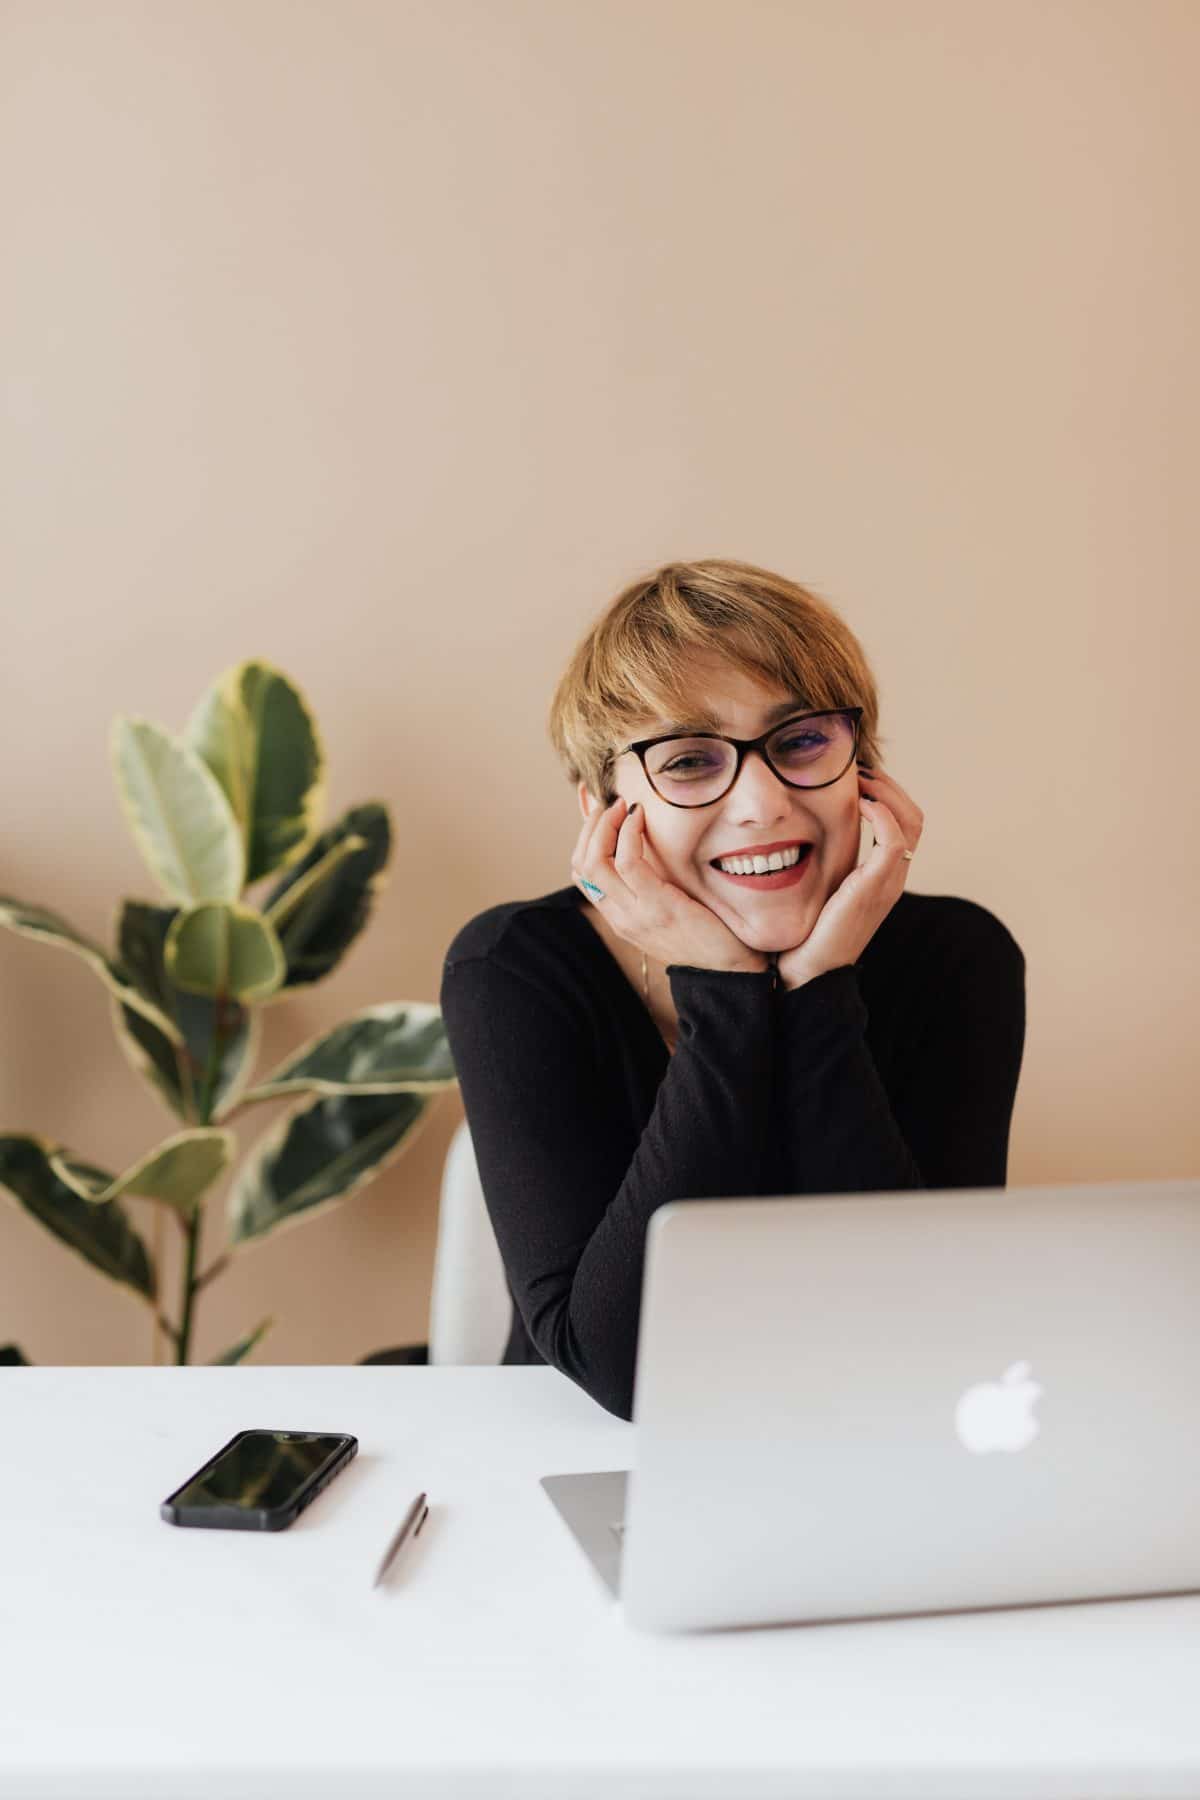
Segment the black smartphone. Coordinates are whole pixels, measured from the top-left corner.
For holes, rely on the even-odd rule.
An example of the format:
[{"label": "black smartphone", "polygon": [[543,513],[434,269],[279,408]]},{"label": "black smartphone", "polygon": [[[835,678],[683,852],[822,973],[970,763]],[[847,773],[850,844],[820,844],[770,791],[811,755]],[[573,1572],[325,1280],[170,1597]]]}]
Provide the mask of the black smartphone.
[{"label": "black smartphone", "polygon": [[180,1526],[278,1531],[286,1528],[357,1453],[358,1439],[350,1435],[289,1431],[246,1430],[239,1433],[159,1505],[162,1519]]}]

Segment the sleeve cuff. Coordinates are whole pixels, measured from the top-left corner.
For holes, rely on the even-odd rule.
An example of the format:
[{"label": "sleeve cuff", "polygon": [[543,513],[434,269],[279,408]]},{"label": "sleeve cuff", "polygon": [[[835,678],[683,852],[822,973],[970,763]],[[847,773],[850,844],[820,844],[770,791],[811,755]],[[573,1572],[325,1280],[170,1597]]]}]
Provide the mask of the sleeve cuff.
[{"label": "sleeve cuff", "polygon": [[823,972],[798,988],[788,989],[781,985],[778,991],[778,1003],[786,1022],[800,1024],[809,1029],[824,1024],[853,1023],[865,1030],[869,1014],[862,994],[856,965],[840,965]]},{"label": "sleeve cuff", "polygon": [[747,1020],[756,1020],[769,1030],[770,1010],[775,974],[772,968],[761,971],[721,970],[684,965],[668,965],[666,972],[679,1019],[681,1037],[690,1036],[700,1026],[713,1025],[730,1042],[744,1044]]}]

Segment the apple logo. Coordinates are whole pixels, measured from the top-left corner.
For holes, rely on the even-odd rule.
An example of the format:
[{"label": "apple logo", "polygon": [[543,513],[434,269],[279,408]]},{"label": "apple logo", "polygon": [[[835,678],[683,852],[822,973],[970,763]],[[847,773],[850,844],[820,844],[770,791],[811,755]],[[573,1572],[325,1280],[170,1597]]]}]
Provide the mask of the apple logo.
[{"label": "apple logo", "polygon": [[961,1395],[955,1410],[955,1427],[959,1439],[970,1452],[983,1453],[999,1450],[1015,1452],[1025,1448],[1039,1432],[1040,1426],[1031,1409],[1043,1390],[1030,1376],[1030,1364],[1019,1360],[1005,1370],[1000,1382],[987,1382],[973,1385]]}]

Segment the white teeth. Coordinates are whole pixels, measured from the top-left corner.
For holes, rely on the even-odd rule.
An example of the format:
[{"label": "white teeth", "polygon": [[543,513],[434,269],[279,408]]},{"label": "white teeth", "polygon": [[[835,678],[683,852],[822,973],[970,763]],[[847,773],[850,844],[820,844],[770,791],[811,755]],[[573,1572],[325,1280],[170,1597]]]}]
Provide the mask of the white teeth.
[{"label": "white teeth", "polygon": [[767,856],[719,858],[718,865],[723,871],[738,874],[764,874],[792,866],[799,861],[802,853],[800,847],[793,847],[783,851],[776,851]]}]

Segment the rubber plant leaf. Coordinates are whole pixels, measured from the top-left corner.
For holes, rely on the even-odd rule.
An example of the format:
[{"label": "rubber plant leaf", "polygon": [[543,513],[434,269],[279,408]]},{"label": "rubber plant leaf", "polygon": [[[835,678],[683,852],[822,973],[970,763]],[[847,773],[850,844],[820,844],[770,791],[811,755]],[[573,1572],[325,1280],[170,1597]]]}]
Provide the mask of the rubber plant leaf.
[{"label": "rubber plant leaf", "polygon": [[[286,980],[273,999],[278,1002],[291,989],[323,979],[337,966],[370,917],[376,893],[381,889],[391,849],[391,830],[388,809],[379,802],[367,802],[352,808],[311,843],[303,858],[262,901],[263,914],[275,921],[287,964]],[[292,896],[322,864],[326,870],[319,881],[304,891],[297,906],[291,904]],[[337,851],[353,838],[362,841],[365,847],[331,861]]]},{"label": "rubber plant leaf", "polygon": [[[176,1037],[170,1039],[144,1016],[114,1001],[113,1016],[118,1042],[136,1072],[150,1083],[182,1121],[196,1118],[196,1099],[207,1077],[215,1033],[217,1008],[214,999],[175,987],[164,967],[165,940],[179,909],[158,907],[134,900],[120,902],[116,931],[119,956],[139,992],[170,1018]],[[261,1013],[229,998],[223,1005],[220,1062],[212,1099],[213,1114],[232,1105],[248,1079],[257,1057],[262,1027]]]},{"label": "rubber plant leaf", "polygon": [[0,923],[15,932],[71,951],[80,956],[101,979],[114,997],[125,1007],[136,1012],[161,1035],[173,1043],[182,1042],[180,1028],[164,1009],[140,988],[133,974],[118,961],[109,958],[100,947],[78,932],[50,909],[0,896]]},{"label": "rubber plant leaf", "polygon": [[209,1361],[215,1366],[229,1366],[241,1363],[267,1332],[274,1322],[273,1317],[267,1317],[254,1330],[236,1342],[220,1354]]},{"label": "rubber plant leaf", "polygon": [[178,988],[215,998],[227,994],[241,1002],[261,1000],[278,988],[287,972],[283,952],[274,930],[254,908],[245,905],[206,903],[179,914],[167,931],[164,960],[167,975]]},{"label": "rubber plant leaf", "polygon": [[241,832],[221,786],[200,757],[148,721],[118,716],[113,723],[110,747],[120,802],[136,842],[149,868],[172,899],[186,908],[206,902],[233,902],[245,884],[245,860]]},{"label": "rubber plant leaf", "polygon": [[192,1217],[203,1194],[223,1173],[236,1149],[236,1138],[226,1130],[199,1128],[179,1133],[164,1141],[119,1176],[107,1178],[64,1152],[53,1153],[48,1160],[55,1174],[81,1198],[103,1204],[126,1194],[155,1200],[174,1208],[186,1221]]},{"label": "rubber plant leaf", "polygon": [[294,862],[317,828],[324,805],[324,751],[313,714],[300,690],[276,668],[261,660],[247,660],[226,671],[203,696],[185,729],[183,740],[204,762],[224,791],[244,840],[247,885]]},{"label": "rubber plant leaf", "polygon": [[[63,1149],[33,1135],[0,1135],[0,1187],[43,1226],[115,1282],[129,1286],[150,1302],[156,1297],[155,1271],[145,1244],[134,1229],[118,1199],[100,1204],[84,1198],[55,1171],[50,1158],[63,1153]],[[115,1179],[101,1170],[72,1157],[75,1167],[87,1170],[93,1178]]]},{"label": "rubber plant leaf", "polygon": [[391,1002],[368,1007],[332,1029],[313,1038],[282,1063],[264,1081],[244,1091],[240,1105],[269,1100],[291,1093],[308,1092],[327,1095],[407,1092],[434,1093],[455,1084],[457,1078],[439,1006],[425,1002]]},{"label": "rubber plant leaf", "polygon": [[434,1110],[425,1096],[408,1092],[324,1098],[293,1113],[270,1130],[243,1162],[228,1197],[230,1236],[235,1246],[307,1217],[369,1182],[413,1140]]}]

